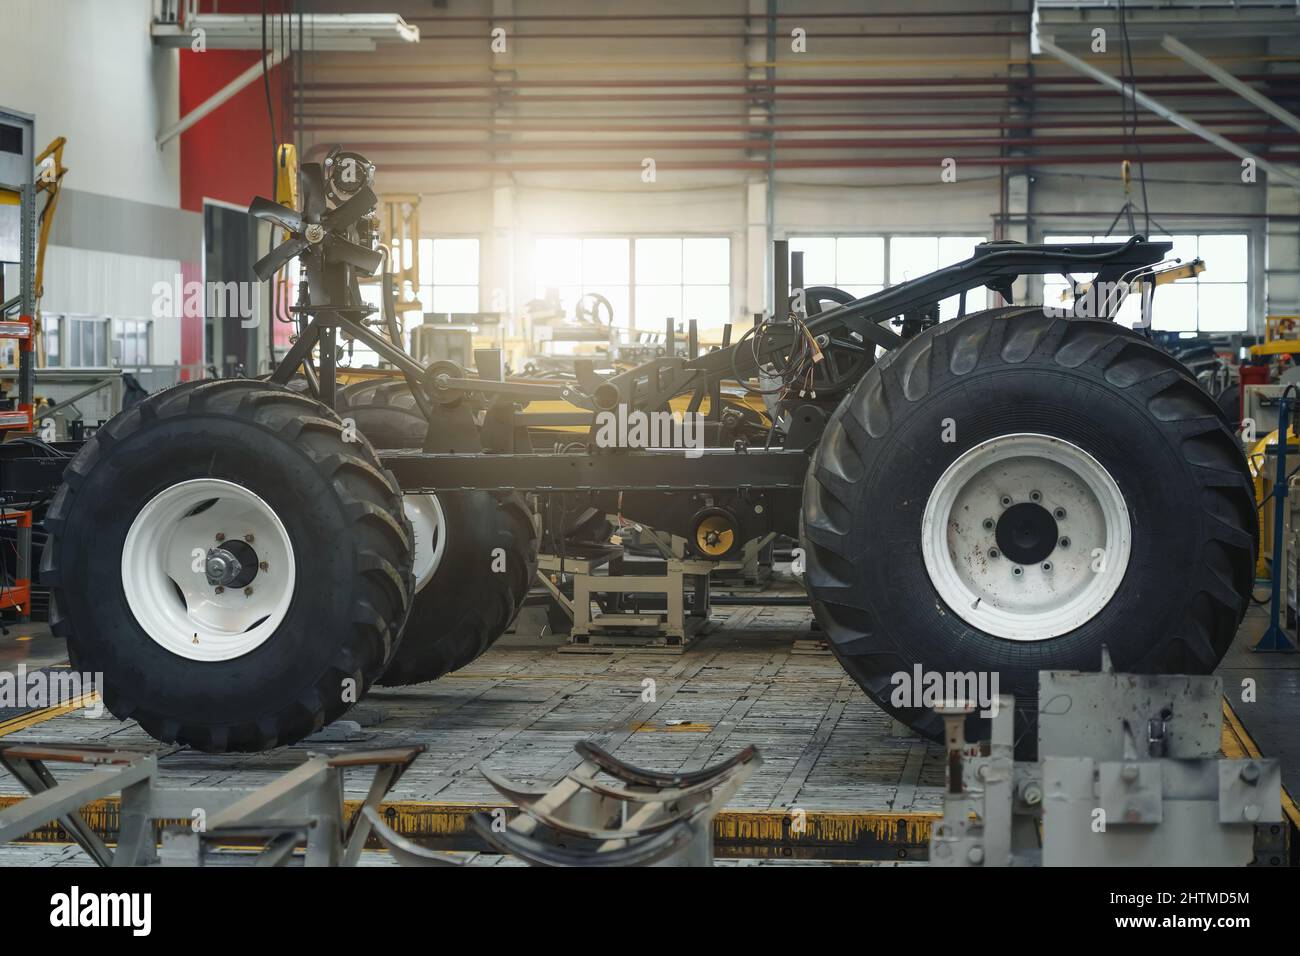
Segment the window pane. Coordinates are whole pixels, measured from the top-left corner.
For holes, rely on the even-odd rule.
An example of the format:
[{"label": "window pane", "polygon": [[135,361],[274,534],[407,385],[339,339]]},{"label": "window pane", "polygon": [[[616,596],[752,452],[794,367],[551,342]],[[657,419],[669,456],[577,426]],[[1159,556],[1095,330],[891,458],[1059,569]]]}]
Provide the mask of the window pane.
[{"label": "window pane", "polygon": [[636,293],[636,325],[638,329],[655,331],[662,328],[665,319],[670,317],[676,319],[683,317],[682,300],[682,290],[679,285],[667,286],[637,286]]},{"label": "window pane", "polygon": [[636,240],[635,254],[636,258],[636,283],[654,285],[679,285],[682,280],[682,240],[675,238],[646,238]]},{"label": "window pane", "polygon": [[1199,242],[1199,254],[1205,260],[1206,268],[1199,281],[1203,283],[1236,282],[1246,283],[1248,276],[1247,237],[1243,235],[1201,235]]},{"label": "window pane", "polygon": [[832,238],[797,237],[790,240],[790,251],[803,251],[804,279],[805,286],[820,285],[836,285],[836,240]]},{"label": "window pane", "polygon": [[729,286],[686,286],[683,291],[683,319],[695,319],[700,327],[720,327],[729,321]]},{"label": "window pane", "polygon": [[984,241],[983,237],[955,236],[947,236],[939,238],[938,259],[938,267],[942,267],[962,261],[972,256],[976,245]]},{"label": "window pane", "polygon": [[478,312],[478,286],[462,286],[440,285],[434,287],[432,295],[433,311],[440,314],[453,313],[473,313]]},{"label": "window pane", "polygon": [[[627,325],[630,313],[630,295],[628,286],[600,286],[595,288],[587,287],[583,288],[583,293],[596,293],[602,295],[609,301],[613,311],[613,324],[618,325]],[[602,306],[598,314],[599,321],[603,324],[608,318]],[[589,310],[596,307],[589,301],[586,306]]]},{"label": "window pane", "polygon": [[1197,325],[1196,284],[1188,282],[1175,282],[1162,287],[1156,292],[1153,309],[1153,328],[1162,331],[1196,331]]},{"label": "window pane", "polygon": [[882,290],[883,286],[879,285],[862,286],[852,285],[840,286],[842,290],[857,298],[861,298],[873,294]]},{"label": "window pane", "polygon": [[1192,261],[1199,255],[1198,248],[1198,237],[1194,235],[1176,235],[1169,238],[1174,244],[1169,256],[1179,259],[1184,263]]},{"label": "window pane", "polygon": [[419,269],[421,283],[433,283],[433,240],[422,238],[419,242]]},{"label": "window pane", "polygon": [[934,237],[895,237],[890,240],[890,283],[895,284],[911,279],[917,278],[935,270],[938,263],[938,239]]},{"label": "window pane", "polygon": [[435,285],[454,285],[477,284],[479,280],[479,243],[477,239],[433,239],[433,265],[432,280]]},{"label": "window pane", "polygon": [[[1137,288],[1132,288],[1123,300],[1116,316],[1116,321],[1129,328],[1144,328],[1144,317],[1142,311],[1142,292]],[[1120,294],[1118,290],[1113,290],[1110,294],[1116,297]]]},{"label": "window pane", "polygon": [[880,237],[841,237],[836,242],[836,261],[834,285],[844,288],[851,286],[881,286],[885,283],[884,270],[884,239]]},{"label": "window pane", "polygon": [[1199,327],[1201,331],[1222,332],[1239,332],[1247,329],[1247,286],[1243,284],[1226,285],[1201,282],[1199,286]]},{"label": "window pane", "polygon": [[683,283],[688,284],[727,284],[730,280],[730,240],[726,238],[688,238],[683,241]]},{"label": "window pane", "polygon": [[627,285],[629,281],[629,241],[625,239],[583,239],[582,244],[582,285],[589,290],[596,286],[614,286]]},{"label": "window pane", "polygon": [[59,367],[61,354],[60,341],[61,318],[53,316],[44,316],[42,320],[43,324],[44,340],[46,355],[46,362],[49,367]]},{"label": "window pane", "polygon": [[540,287],[550,287],[576,285],[581,281],[581,241],[576,239],[561,239],[550,238],[537,240],[535,251],[534,273]]}]

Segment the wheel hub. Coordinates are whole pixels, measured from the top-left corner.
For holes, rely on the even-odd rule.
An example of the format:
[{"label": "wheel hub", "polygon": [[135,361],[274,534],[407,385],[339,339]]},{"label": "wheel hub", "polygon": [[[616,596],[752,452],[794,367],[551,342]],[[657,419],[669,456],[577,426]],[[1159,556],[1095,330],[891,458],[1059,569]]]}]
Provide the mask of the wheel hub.
[{"label": "wheel hub", "polygon": [[1021,565],[1040,564],[1058,548],[1058,526],[1050,511],[1033,501],[1014,504],[1003,513],[996,523],[995,536],[998,547],[1003,555],[1011,561]]},{"label": "wheel hub", "polygon": [[1131,553],[1131,529],[1127,506],[1118,485],[1102,465],[1086,451],[1065,440],[1041,434],[1019,433],[993,438],[964,452],[943,472],[929,495],[922,518],[922,553],[926,570],[940,598],[954,615],[986,634],[1015,641],[1040,641],[1063,635],[1091,621],[1106,607],[1122,582]]},{"label": "wheel hub", "polygon": [[142,506],[127,533],[120,562],[123,593],[134,617],[148,637],[173,654],[194,661],[225,661],[247,654],[271,638],[284,619],[293,598],[297,568],[288,530],[269,503],[247,487],[226,480],[205,478],[183,481],[163,489]]},{"label": "wheel hub", "polygon": [[250,584],[258,572],[258,555],[250,545],[242,541],[234,540],[208,550],[205,563],[205,574],[209,585],[231,588],[243,588]]}]

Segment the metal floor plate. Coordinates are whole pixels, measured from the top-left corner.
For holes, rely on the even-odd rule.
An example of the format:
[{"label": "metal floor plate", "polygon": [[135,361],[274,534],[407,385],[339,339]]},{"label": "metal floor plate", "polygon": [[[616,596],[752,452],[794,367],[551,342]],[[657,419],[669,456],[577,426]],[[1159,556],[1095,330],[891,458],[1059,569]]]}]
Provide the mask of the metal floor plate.
[{"label": "metal floor plate", "polygon": [[[468,809],[501,805],[502,799],[475,770],[480,763],[520,781],[553,783],[579,761],[572,744],[588,738],[631,764],[668,771],[700,769],[754,743],[765,760],[718,822],[720,839],[740,855],[787,841],[793,810],[805,812],[805,845],[855,845],[871,856],[906,859],[927,838],[929,820],[939,812],[943,774],[942,750],[901,730],[855,686],[829,652],[810,647],[810,611],[787,607],[725,607],[714,611],[718,625],[708,637],[675,658],[618,648],[606,654],[560,655],[553,646],[498,646],[469,667],[437,682],[404,688],[377,688],[346,717],[307,742],[263,754],[214,756],[156,744],[134,723],[67,713],[13,730],[6,739],[157,748],[166,785],[259,785],[301,762],[305,753],[419,744],[427,747],[385,802],[389,818],[401,832],[432,841],[455,830]],[[22,793],[15,780],[0,771],[0,796]],[[349,779],[349,798],[361,798],[367,778]],[[77,771],[60,767],[60,778]]]}]

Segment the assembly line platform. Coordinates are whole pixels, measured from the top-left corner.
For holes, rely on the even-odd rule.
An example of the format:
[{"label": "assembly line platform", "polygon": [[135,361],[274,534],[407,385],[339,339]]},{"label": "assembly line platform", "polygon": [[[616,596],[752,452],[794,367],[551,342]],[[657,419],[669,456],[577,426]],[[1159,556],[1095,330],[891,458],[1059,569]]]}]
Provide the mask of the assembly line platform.
[{"label": "assembly line platform", "polygon": [[[806,607],[715,607],[709,635],[677,656],[616,647],[605,653],[559,654],[556,639],[508,635],[474,664],[437,682],[402,688],[377,688],[340,721],[303,743],[262,754],[211,755],[156,743],[131,721],[87,716],[86,706],[0,713],[0,734],[7,742],[88,743],[155,751],[169,786],[261,785],[299,764],[307,754],[422,745],[425,749],[384,802],[384,816],[396,831],[442,849],[480,851],[466,827],[472,811],[502,806],[502,799],[475,768],[482,764],[518,781],[552,784],[577,763],[573,743],[589,739],[634,765],[668,771],[701,769],[753,743],[764,761],[716,821],[718,856],[753,859],[826,859],[906,862],[924,859],[931,824],[940,814],[944,769],[943,749],[910,733],[866,698],[825,647]],[[1224,750],[1228,757],[1262,753],[1283,758],[1285,784],[1295,794],[1300,753],[1296,753],[1299,657],[1249,654],[1243,647],[1263,624],[1253,612],[1221,670],[1232,709],[1225,710]],[[0,847],[0,862],[61,865],[88,862],[54,825],[38,834],[43,843]],[[48,639],[16,641],[0,641],[0,667],[39,666],[60,656]],[[110,837],[117,822],[114,800],[89,807],[85,818]],[[16,781],[0,770],[0,808],[23,793]],[[1255,680],[1256,703],[1236,704],[1240,681]],[[362,799],[366,778],[348,779],[348,799]],[[1293,824],[1300,824],[1293,801],[1286,800]]]}]

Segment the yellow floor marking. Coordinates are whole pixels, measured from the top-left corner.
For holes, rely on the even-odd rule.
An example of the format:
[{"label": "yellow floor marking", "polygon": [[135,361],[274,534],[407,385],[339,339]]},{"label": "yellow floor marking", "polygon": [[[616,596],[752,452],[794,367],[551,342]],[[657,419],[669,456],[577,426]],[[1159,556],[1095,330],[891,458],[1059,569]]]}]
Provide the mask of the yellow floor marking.
[{"label": "yellow floor marking", "polygon": [[[1263,758],[1262,753],[1246,729],[1225,697],[1223,701],[1223,709],[1222,748],[1225,756],[1232,759]],[[1282,809],[1295,828],[1300,829],[1300,808],[1284,786],[1282,792]]]},{"label": "yellow floor marking", "polygon": [[0,722],[0,737],[25,729],[78,710],[99,700],[99,692],[92,692],[79,696],[68,703],[52,707],[43,708]]},{"label": "yellow floor marking", "polygon": [[630,729],[635,733],[648,732],[677,733],[709,733],[713,728],[711,724],[688,722],[677,724],[662,724],[658,725],[646,722],[639,722],[632,725]]}]

